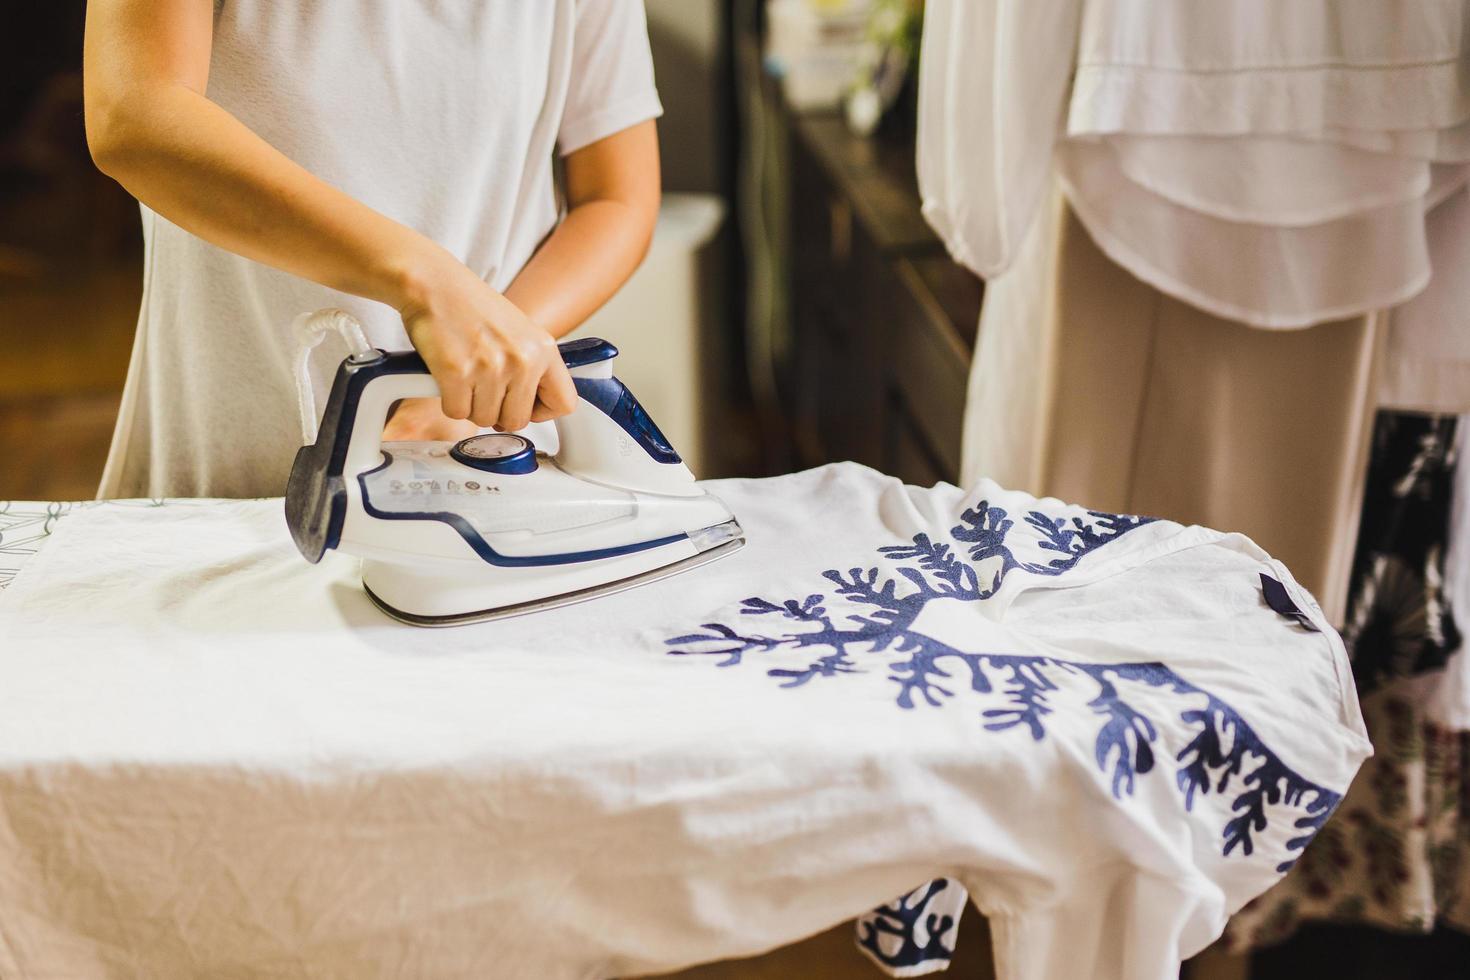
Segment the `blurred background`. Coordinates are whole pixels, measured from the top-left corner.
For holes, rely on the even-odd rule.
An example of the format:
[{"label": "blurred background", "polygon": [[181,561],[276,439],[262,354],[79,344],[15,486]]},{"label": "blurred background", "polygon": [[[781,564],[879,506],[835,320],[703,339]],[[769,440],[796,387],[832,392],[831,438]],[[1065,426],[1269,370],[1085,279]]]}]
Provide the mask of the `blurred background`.
[{"label": "blurred background", "polygon": [[91,165],[82,125],[81,44],[84,2],[26,5],[22,29],[11,29],[15,10],[6,11],[7,26],[0,34],[4,80],[0,87],[0,336],[9,352],[0,364],[0,497],[89,498],[95,493],[127,367],[141,291],[141,232],[137,205],[127,193]]},{"label": "blurred background", "polygon": [[[665,115],[659,123],[666,197],[653,250],[634,280],[583,330],[612,338],[628,353],[619,370],[701,477],[774,474],[837,460],[856,460],[921,486],[959,478],[966,388],[985,291],[983,281],[954,261],[921,214],[915,175],[915,65],[923,3],[890,0],[647,0],[649,27]],[[136,202],[91,165],[83,134],[81,68],[83,0],[6,4],[0,49],[0,499],[59,500],[90,498],[97,488],[127,368],[140,296],[142,245]],[[1470,940],[1433,918],[1364,916],[1340,880],[1320,875],[1265,901],[1252,926],[1186,968],[1190,977],[1470,977]],[[691,979],[876,976],[851,946],[849,931],[839,930],[755,961],[690,970]],[[955,976],[991,976],[985,922],[972,912],[965,920]],[[1365,862],[1374,889],[1402,889],[1418,871],[1389,846]],[[1445,790],[1470,809],[1470,778]],[[1304,913],[1299,895],[1311,893],[1329,913]],[[1305,859],[1293,879],[1314,872]]]}]

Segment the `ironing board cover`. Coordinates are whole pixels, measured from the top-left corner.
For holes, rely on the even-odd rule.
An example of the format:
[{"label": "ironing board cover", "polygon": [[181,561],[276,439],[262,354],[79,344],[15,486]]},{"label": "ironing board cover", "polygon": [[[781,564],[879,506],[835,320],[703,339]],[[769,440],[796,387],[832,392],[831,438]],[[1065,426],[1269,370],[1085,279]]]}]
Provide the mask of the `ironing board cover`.
[{"label": "ironing board cover", "polygon": [[[470,964],[559,976],[617,976],[751,953],[799,939],[917,884],[917,889],[862,919],[859,944],[890,973],[914,976],[946,965],[966,891],[990,918],[1001,978],[1166,977],[1221,932],[1230,913],[1277,881],[1331,814],[1368,749],[1340,642],[1287,572],[1240,536],[1073,507],[995,487],[914,489],[847,463],[779,479],[712,484],[748,526],[753,544],[710,575],[686,576],[558,614],[454,631],[415,631],[383,620],[360,593],[350,560],[308,567],[291,551],[275,500],[6,505],[0,512],[0,583],[10,583],[56,528],[62,541],[0,598],[0,792],[16,823],[46,818],[67,828],[62,835],[1,834],[0,967],[21,976],[53,955],[78,963],[148,970],[304,963],[328,977],[390,954],[414,975],[441,975]],[[262,785],[290,799],[265,868],[259,842],[221,831],[246,806],[262,806]],[[86,916],[74,882],[104,883],[107,917]],[[434,817],[451,854],[418,837],[407,815]],[[166,855],[149,835],[163,819],[177,839]],[[362,895],[366,910],[331,907],[344,893]],[[401,929],[406,913],[443,928]],[[193,875],[185,896],[172,873]]]}]

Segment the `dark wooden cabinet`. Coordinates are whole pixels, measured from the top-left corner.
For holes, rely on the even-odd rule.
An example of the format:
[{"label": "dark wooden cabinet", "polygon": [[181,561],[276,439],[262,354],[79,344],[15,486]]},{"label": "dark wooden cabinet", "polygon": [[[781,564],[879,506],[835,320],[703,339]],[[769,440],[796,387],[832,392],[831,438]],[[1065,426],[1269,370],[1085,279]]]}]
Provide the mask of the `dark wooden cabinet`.
[{"label": "dark wooden cabinet", "polygon": [[911,141],[901,138],[862,139],[849,134],[838,115],[780,113],[789,143],[788,229],[790,354],[784,379],[795,462],[803,467],[850,458],[919,485],[958,479],[962,417],[968,370],[982,295],[981,281],[951,261],[919,212]]},{"label": "dark wooden cabinet", "polygon": [[898,258],[896,265],[900,289],[894,293],[892,315],[885,328],[890,396],[904,411],[892,424],[898,430],[890,438],[913,444],[905,450],[906,458],[920,452],[944,479],[955,480],[960,467],[961,430],[972,347],[976,332],[981,298],[980,281],[951,262],[945,255]]}]

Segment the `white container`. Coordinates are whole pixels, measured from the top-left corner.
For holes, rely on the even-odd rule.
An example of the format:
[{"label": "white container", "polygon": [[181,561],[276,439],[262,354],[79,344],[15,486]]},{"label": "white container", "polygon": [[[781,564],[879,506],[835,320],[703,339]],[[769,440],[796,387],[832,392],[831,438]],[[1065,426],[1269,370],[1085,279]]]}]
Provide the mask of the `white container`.
[{"label": "white container", "polygon": [[705,455],[701,422],[705,409],[701,395],[703,369],[702,344],[713,299],[722,296],[721,268],[707,253],[725,218],[725,206],[717,196],[698,194],[665,194],[649,254],[629,282],[602,308],[569,336],[598,336],[613,342],[622,353],[615,363],[615,373],[630,388],[697,477],[704,476],[702,465]]}]

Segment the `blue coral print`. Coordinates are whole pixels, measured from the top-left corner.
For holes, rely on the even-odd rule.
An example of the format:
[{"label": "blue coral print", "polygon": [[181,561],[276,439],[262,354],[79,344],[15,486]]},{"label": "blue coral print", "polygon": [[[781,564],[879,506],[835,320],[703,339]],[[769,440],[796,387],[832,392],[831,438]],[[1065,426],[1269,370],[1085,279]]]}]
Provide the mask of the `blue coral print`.
[{"label": "blue coral print", "polygon": [[966,896],[957,884],[943,878],[934,880],[893,902],[878,907],[857,922],[857,944],[879,964],[890,969],[909,970],[924,964],[926,972],[947,967],[956,947],[958,915],[963,909]]},{"label": "blue coral print", "polygon": [[[1195,735],[1172,759],[1174,780],[1186,811],[1204,794],[1234,792],[1230,817],[1220,830],[1222,854],[1249,856],[1268,825],[1268,807],[1280,805],[1296,810],[1296,835],[1286,840],[1285,849],[1298,854],[1332,814],[1342,795],[1307,778],[1285,764],[1232,707],[1158,662],[1096,664],[1039,655],[961,650],[915,628],[922,610],[936,600],[984,601],[997,593],[1010,573],[1061,576],[1099,548],[1148,523],[1151,519],[1070,508],[1062,517],[1031,510],[1019,527],[1006,510],[983,501],[964,512],[944,542],[919,533],[909,544],[880,548],[893,574],[874,567],[824,571],[830,590],[796,598],[745,598],[740,611],[744,617],[784,621],[780,629],[765,630],[716,622],[668,641],[674,655],[716,657],[718,667],[738,667],[750,658],[778,651],[812,651],[805,667],[771,667],[766,672],[786,688],[798,688],[818,680],[865,672],[883,655],[900,709],[941,708],[963,693],[987,706],[979,713],[985,729],[999,733],[1023,733],[1043,741],[1058,685],[1087,685],[1087,706],[1098,722],[1092,755],[1116,799],[1133,794],[1137,780],[1158,768],[1156,722],[1139,703],[1179,702],[1178,717]],[[1294,864],[1295,856],[1277,866],[1282,873]]]}]

